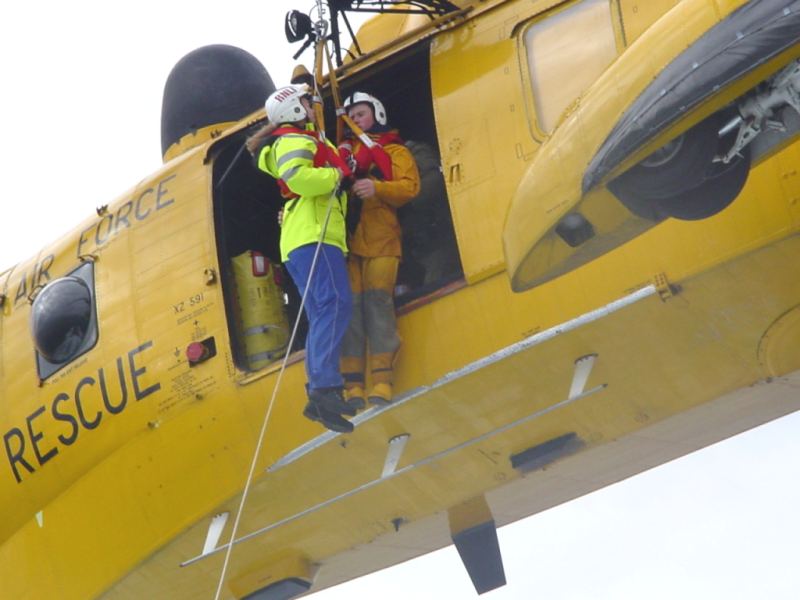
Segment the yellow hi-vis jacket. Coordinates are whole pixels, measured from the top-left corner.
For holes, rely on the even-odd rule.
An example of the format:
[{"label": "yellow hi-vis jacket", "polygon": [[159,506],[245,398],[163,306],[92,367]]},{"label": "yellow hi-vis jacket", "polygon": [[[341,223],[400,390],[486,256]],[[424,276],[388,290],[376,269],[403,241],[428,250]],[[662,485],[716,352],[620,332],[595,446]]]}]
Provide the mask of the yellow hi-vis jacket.
[{"label": "yellow hi-vis jacket", "polygon": [[317,151],[317,141],[312,134],[298,133],[285,133],[276,138],[269,138],[257,155],[257,167],[275,178],[283,180],[290,191],[298,196],[288,200],[284,206],[280,240],[281,260],[286,262],[291,251],[301,246],[318,242],[325,222],[329,200],[333,203],[323,242],[340,248],[343,252],[347,253],[345,216],[346,210],[346,195],[342,194],[337,198],[330,198],[340,179],[340,173],[337,168],[326,166],[314,167],[314,158]]}]

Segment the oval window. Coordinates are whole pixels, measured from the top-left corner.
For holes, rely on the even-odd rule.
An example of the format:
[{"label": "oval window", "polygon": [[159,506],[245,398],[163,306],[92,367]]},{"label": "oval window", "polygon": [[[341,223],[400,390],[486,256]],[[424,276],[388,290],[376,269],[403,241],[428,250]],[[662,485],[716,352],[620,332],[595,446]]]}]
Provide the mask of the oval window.
[{"label": "oval window", "polygon": [[34,300],[32,308],[31,324],[34,343],[39,353],[49,362],[59,364],[69,361],[80,351],[91,327],[93,313],[92,308],[92,296],[89,287],[83,280],[73,276],[68,276],[53,281],[44,287]]}]

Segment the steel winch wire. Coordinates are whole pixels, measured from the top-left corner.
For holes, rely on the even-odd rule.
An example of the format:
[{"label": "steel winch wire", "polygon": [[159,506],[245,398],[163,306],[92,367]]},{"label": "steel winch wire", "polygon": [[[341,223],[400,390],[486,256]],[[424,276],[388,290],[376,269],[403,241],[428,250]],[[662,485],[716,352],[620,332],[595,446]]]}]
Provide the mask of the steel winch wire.
[{"label": "steel winch wire", "polygon": [[[328,226],[334,201],[338,199],[341,192],[341,181],[333,191],[328,199],[326,214],[316,246],[297,316],[295,319],[287,349],[277,376],[271,397],[267,406],[241,497],[232,528],[221,571],[215,596],[215,600],[220,599],[241,517],[252,483],[259,455],[261,451],[269,422],[288,361],[296,336],[310,286],[312,278],[315,274],[317,261]],[[314,90],[316,98],[320,98],[318,87],[316,76]],[[318,44],[324,43],[324,39],[318,38]],[[317,60],[320,60],[320,53],[317,51]],[[318,122],[317,128],[324,131]],[[323,144],[326,140],[322,135]]]}]

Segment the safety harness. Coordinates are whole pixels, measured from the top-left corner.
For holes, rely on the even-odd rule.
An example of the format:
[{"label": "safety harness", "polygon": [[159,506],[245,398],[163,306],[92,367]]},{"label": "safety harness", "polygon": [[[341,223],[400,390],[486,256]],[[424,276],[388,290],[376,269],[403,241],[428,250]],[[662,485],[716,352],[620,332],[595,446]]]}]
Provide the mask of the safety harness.
[{"label": "safety harness", "polygon": [[369,146],[362,143],[353,153],[353,138],[348,138],[339,147],[342,157],[352,168],[357,177],[363,177],[369,175],[374,176],[381,180],[386,181],[392,180],[393,176],[391,158],[384,148],[388,144],[405,144],[396,131],[389,131],[376,137],[370,136],[375,145]]},{"label": "safety harness", "polygon": [[[317,131],[313,130],[305,130],[289,125],[284,125],[275,129],[264,145],[265,146],[271,145],[280,137],[287,134],[302,135],[310,137],[315,141],[316,149],[313,160],[313,167],[319,167],[330,166],[338,168],[342,171],[344,177],[352,176],[352,172],[348,164],[336,151],[336,150],[324,142]],[[288,200],[294,199],[299,197],[299,195],[291,191],[286,182],[278,177],[277,182],[282,196]]]}]

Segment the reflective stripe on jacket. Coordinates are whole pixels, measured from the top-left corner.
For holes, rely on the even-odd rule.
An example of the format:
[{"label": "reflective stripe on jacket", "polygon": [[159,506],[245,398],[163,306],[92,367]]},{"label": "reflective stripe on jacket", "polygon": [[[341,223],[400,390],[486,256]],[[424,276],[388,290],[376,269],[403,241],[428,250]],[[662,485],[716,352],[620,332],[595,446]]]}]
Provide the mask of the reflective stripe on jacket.
[{"label": "reflective stripe on jacket", "polygon": [[[257,167],[283,182],[293,196],[284,206],[280,242],[281,260],[286,262],[291,251],[301,246],[317,242],[320,237],[328,208],[328,202],[339,181],[340,174],[338,169],[330,166],[314,167],[314,158],[318,151],[317,140],[313,134],[296,129],[296,133],[285,133],[269,140],[257,155]],[[346,198],[344,194],[333,200],[330,217],[323,242],[340,248],[343,252],[347,253],[345,221]]]}]

